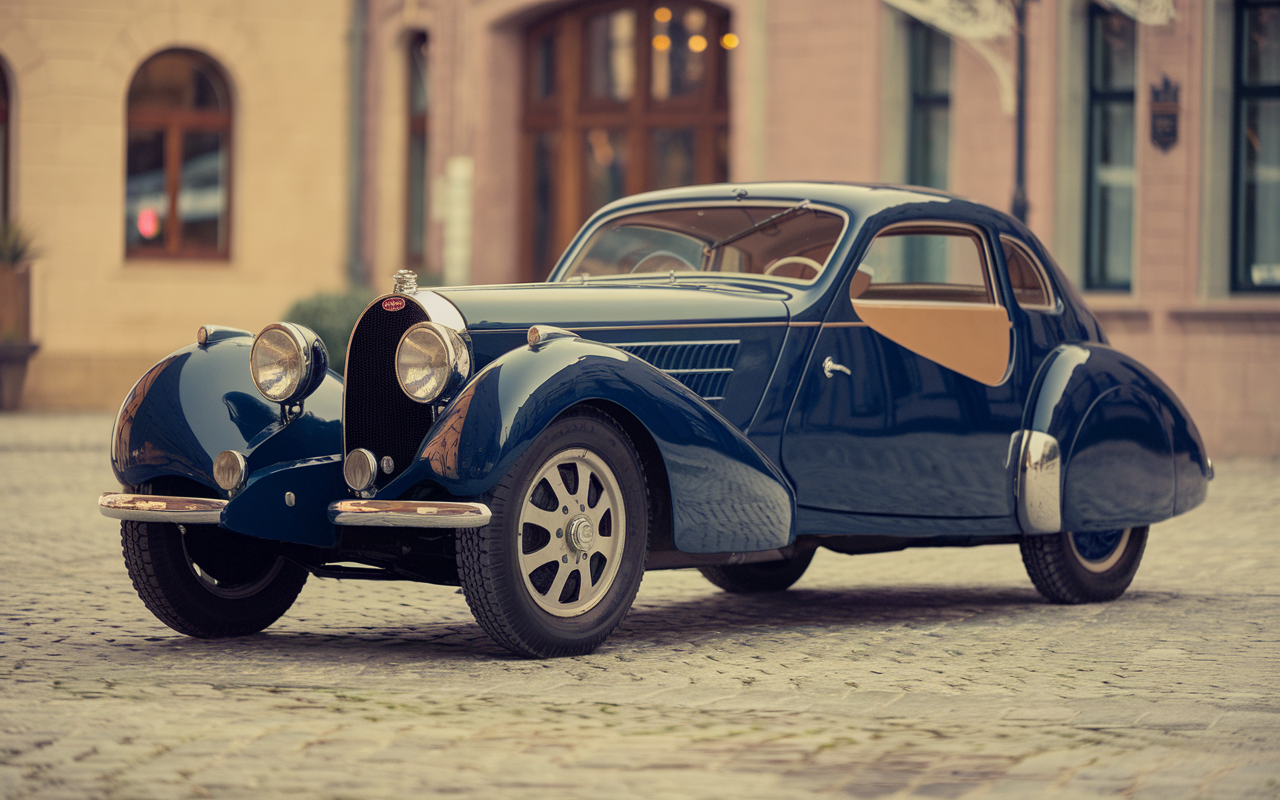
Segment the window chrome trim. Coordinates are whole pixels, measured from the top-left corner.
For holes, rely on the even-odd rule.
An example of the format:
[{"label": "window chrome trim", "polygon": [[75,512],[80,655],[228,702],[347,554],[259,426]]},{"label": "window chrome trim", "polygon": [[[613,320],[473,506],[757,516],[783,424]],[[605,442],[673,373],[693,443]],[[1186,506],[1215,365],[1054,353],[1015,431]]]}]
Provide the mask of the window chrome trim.
[{"label": "window chrome trim", "polygon": [[1017,517],[1024,534],[1053,534],[1061,531],[1061,455],[1058,442],[1055,437],[1043,432],[1023,430],[1017,482]]}]

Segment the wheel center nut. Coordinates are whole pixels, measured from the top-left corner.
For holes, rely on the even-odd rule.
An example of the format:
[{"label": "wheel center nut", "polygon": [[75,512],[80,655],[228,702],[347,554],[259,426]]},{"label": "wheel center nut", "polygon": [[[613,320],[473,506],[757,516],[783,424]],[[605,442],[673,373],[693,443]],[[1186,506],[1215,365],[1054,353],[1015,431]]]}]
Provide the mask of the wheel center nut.
[{"label": "wheel center nut", "polygon": [[584,516],[577,516],[568,525],[568,541],[574,549],[580,551],[587,551],[594,542],[595,532],[590,520]]}]

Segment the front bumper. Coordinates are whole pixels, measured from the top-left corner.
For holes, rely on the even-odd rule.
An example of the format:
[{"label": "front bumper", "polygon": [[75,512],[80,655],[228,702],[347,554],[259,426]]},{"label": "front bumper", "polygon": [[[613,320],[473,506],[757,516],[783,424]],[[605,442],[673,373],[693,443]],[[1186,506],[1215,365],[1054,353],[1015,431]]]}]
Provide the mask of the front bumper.
[{"label": "front bumper", "polygon": [[[481,503],[365,500],[341,500],[328,505],[328,518],[334,525],[417,528],[478,528],[489,523],[491,516],[489,508]],[[217,499],[112,493],[104,493],[99,499],[99,509],[103,515],[114,519],[165,522],[184,524],[219,524],[229,501]]]}]

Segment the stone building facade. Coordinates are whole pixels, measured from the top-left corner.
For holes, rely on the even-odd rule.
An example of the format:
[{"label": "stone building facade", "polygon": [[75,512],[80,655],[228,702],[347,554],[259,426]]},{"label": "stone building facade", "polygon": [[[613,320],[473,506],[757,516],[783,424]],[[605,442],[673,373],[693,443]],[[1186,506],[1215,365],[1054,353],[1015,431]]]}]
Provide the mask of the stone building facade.
[{"label": "stone building facade", "polygon": [[[5,84],[3,206],[35,234],[44,253],[36,265],[32,324],[41,349],[31,366],[24,404],[37,408],[110,406],[150,362],[187,342],[203,321],[257,329],[301,297],[362,282],[385,288],[394,270],[411,265],[429,282],[486,283],[538,280],[593,204],[618,194],[683,182],[795,179],[926,183],[1008,210],[1016,184],[1018,40],[1013,8],[991,0],[994,22],[983,29],[956,27],[932,0],[604,0],[582,3],[539,0],[8,0],[0,5],[0,68]],[[1025,5],[1025,188],[1027,220],[1084,292],[1115,345],[1148,363],[1174,387],[1198,420],[1213,454],[1280,454],[1280,7],[1275,0],[1188,0],[1104,6],[1082,0],[1036,0]],[[162,98],[168,68],[210,72],[211,100]],[[192,116],[167,117],[146,104],[187,103]]]}]

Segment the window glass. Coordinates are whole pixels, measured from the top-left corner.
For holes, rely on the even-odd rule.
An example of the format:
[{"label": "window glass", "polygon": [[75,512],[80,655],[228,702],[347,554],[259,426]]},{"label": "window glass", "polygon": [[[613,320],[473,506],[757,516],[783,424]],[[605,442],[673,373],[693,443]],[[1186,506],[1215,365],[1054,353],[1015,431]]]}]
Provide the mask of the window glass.
[{"label": "window glass", "polygon": [[563,279],[625,277],[638,274],[707,272],[749,274],[810,284],[820,275],[844,228],[844,218],[834,213],[802,207],[731,206],[727,207],[673,209],[624,216],[597,228],[565,274]]},{"label": "window glass", "polygon": [[951,71],[951,42],[948,36],[919,22],[912,21],[909,36],[909,68],[911,92],[911,105],[908,129],[908,183],[942,189],[947,187],[949,138]]},{"label": "window glass", "polygon": [[624,102],[630,99],[634,91],[636,72],[635,58],[636,14],[634,9],[624,8],[591,17],[586,22],[586,40],[588,86],[591,98]]},{"label": "window glass", "polygon": [[6,221],[8,217],[8,148],[9,112],[8,89],[4,72],[0,69],[0,222]]},{"label": "window glass", "polygon": [[694,128],[656,128],[651,133],[652,152],[651,157],[652,167],[655,173],[651,182],[652,188],[659,189],[689,185],[694,183],[695,133]]},{"label": "window glass", "polygon": [[586,132],[587,149],[584,154],[588,199],[593,208],[598,208],[626,194],[628,161],[627,144],[627,131],[623,129],[592,128]]},{"label": "window glass", "polygon": [[668,3],[655,8],[653,14],[651,44],[651,96],[660,101],[699,94],[707,75],[707,63],[709,43],[708,14],[702,7],[682,3]]},{"label": "window glass", "polygon": [[1001,241],[1008,271],[1015,298],[1019,305],[1025,307],[1050,307],[1054,304],[1050,297],[1047,280],[1037,260],[1019,244],[1010,238],[1002,237]]},{"label": "window glass", "polygon": [[1246,2],[1238,8],[1238,23],[1243,28],[1240,40],[1243,45],[1236,82],[1237,109],[1236,216],[1237,236],[1233,289],[1280,291],[1280,207],[1280,2]]},{"label": "window glass", "polygon": [[427,39],[425,34],[419,33],[411,37],[408,43],[408,147],[406,161],[406,225],[405,229],[406,263],[410,266],[420,266],[425,256],[426,219],[427,215],[428,123],[430,104],[430,83],[427,68]]},{"label": "window glass", "polygon": [[556,159],[559,143],[559,136],[557,131],[541,131],[533,135],[533,247],[534,275],[541,280],[547,276],[555,262],[555,242],[552,234],[556,221]]},{"label": "window glass", "polygon": [[1086,260],[1085,281],[1087,288],[1128,290],[1131,285],[1134,238],[1134,189],[1135,97],[1137,26],[1132,17],[1095,6],[1091,11],[1089,32],[1090,72],[1086,230]]},{"label": "window glass", "polygon": [[536,101],[545,101],[554,97],[556,90],[556,62],[555,31],[552,29],[536,35],[530,43],[530,66],[532,99]]},{"label": "window glass", "polygon": [[858,269],[864,276],[855,276],[851,286],[851,297],[860,300],[938,301],[988,304],[993,302],[982,241],[976,233],[957,229],[933,229],[885,233],[874,239]]},{"label": "window glass", "polygon": [[139,66],[128,91],[128,121],[125,188],[125,240],[128,253],[146,256],[225,256],[228,251],[231,106],[229,87],[218,65],[205,55],[190,50],[172,50],[158,54]]}]

